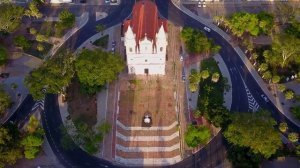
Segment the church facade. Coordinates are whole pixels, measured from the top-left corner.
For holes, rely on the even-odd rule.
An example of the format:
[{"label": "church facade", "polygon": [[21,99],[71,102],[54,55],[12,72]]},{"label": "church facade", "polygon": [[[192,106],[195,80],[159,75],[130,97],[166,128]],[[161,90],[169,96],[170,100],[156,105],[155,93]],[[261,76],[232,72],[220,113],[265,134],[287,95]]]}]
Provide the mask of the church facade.
[{"label": "church facade", "polygon": [[151,75],[165,75],[166,54],[167,42],[167,21],[159,17],[157,7],[152,1],[148,0],[144,0],[136,3],[133,9],[132,18],[127,20],[123,23],[124,39],[124,44],[126,48],[127,63],[128,69],[128,74],[144,75],[142,74]]}]

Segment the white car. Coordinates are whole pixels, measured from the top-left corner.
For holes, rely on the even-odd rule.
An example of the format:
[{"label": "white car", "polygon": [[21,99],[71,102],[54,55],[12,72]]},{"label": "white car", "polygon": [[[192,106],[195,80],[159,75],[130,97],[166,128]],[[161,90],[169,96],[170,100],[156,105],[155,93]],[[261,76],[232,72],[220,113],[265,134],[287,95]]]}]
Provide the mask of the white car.
[{"label": "white car", "polygon": [[180,61],[183,61],[184,59],[182,55],[180,57]]},{"label": "white car", "polygon": [[211,32],[211,29],[207,27],[204,27],[204,30],[208,32]]},{"label": "white car", "polygon": [[269,102],[268,98],[263,94],[261,94],[261,96],[264,100],[265,102]]},{"label": "white car", "polygon": [[204,7],[206,7],[206,2],[204,1],[202,5]]}]

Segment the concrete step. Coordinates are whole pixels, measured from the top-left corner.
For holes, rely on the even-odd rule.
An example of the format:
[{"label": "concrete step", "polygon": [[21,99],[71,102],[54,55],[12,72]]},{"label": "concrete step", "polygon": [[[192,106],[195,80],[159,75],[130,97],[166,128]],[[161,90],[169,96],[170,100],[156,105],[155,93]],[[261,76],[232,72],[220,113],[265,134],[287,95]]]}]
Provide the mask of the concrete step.
[{"label": "concrete step", "polygon": [[178,149],[176,149],[172,151],[158,152],[125,152],[120,150],[116,150],[116,156],[123,157],[121,158],[128,159],[135,159],[156,158],[172,158],[178,156],[180,156],[180,150]]},{"label": "concrete step", "polygon": [[117,131],[123,135],[126,136],[169,136],[178,131],[178,130],[177,126],[174,127],[168,130],[126,130],[119,126],[117,126]]},{"label": "concrete step", "polygon": [[169,141],[177,137],[179,137],[179,133],[178,131],[168,136],[126,136],[122,134],[117,131],[116,133],[116,137],[121,139],[125,141]]},{"label": "concrete step", "polygon": [[117,119],[116,125],[117,123],[117,127],[118,126],[125,130],[135,130],[146,131],[146,130],[150,131],[151,130],[155,131],[160,130],[169,130],[177,126],[178,124],[178,122],[176,121],[171,124],[172,125],[167,126],[163,126],[157,127],[159,126],[147,127],[129,127],[123,124],[119,121]]},{"label": "concrete step", "polygon": [[179,156],[177,156],[170,158],[142,158],[128,159],[118,156],[116,156],[116,161],[127,165],[147,165],[145,166],[157,165],[161,166],[170,165],[174,164],[182,160],[183,159]]},{"label": "concrete step", "polygon": [[167,141],[124,141],[123,139],[119,138],[116,139],[116,144],[123,145],[121,146],[128,147],[168,147],[172,146],[177,143],[180,142],[180,138],[179,137],[175,137],[174,139]]},{"label": "concrete step", "polygon": [[168,152],[173,151],[179,149],[180,149],[180,144],[179,142],[171,146],[167,147],[163,146],[147,147],[135,146],[137,147],[131,147],[123,146],[119,144],[116,144],[116,149],[121,151],[128,152]]}]

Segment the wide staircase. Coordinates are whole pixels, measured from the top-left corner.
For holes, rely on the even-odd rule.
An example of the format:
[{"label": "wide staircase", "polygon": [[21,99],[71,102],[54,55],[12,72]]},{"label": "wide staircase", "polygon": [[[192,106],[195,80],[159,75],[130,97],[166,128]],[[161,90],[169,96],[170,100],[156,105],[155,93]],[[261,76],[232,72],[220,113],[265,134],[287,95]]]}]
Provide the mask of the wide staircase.
[{"label": "wide staircase", "polygon": [[174,164],[182,160],[181,156],[180,147],[180,141],[179,132],[177,127],[178,123],[176,122],[168,126],[156,127],[158,126],[148,127],[128,127],[124,125],[119,121],[117,121],[116,138],[116,153],[115,160],[123,164],[130,165],[169,165]]}]

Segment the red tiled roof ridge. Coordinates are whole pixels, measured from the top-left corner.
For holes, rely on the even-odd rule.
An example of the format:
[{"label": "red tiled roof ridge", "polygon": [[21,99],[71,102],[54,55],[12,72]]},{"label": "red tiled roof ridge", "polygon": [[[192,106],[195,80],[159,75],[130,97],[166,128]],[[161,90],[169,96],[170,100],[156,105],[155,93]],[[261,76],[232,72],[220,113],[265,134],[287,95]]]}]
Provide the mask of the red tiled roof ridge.
[{"label": "red tiled roof ridge", "polygon": [[150,41],[153,41],[153,48],[156,44],[156,35],[162,25],[164,27],[164,31],[167,32],[167,20],[163,19],[158,16],[158,11],[155,3],[149,0],[141,0],[134,5],[132,14],[132,18],[125,21],[124,22],[124,33],[127,32],[129,26],[131,27],[134,34],[135,34],[136,46],[137,47],[139,47],[139,42],[144,39],[146,38]]}]

